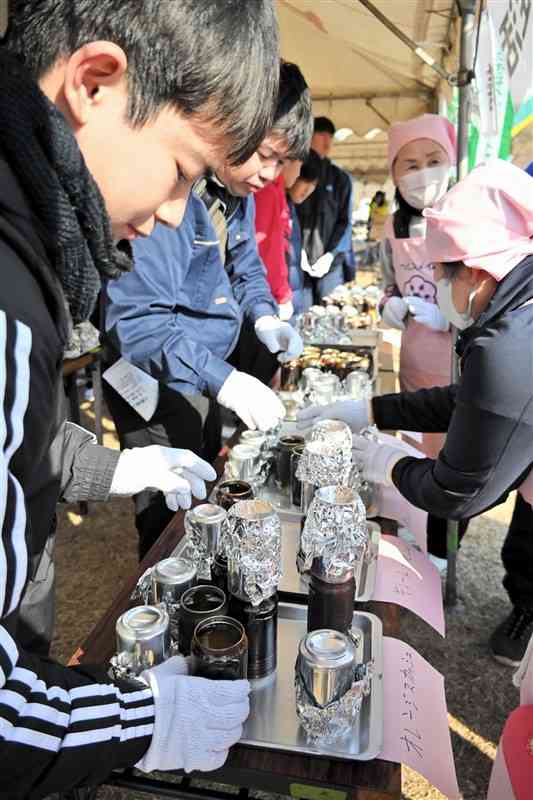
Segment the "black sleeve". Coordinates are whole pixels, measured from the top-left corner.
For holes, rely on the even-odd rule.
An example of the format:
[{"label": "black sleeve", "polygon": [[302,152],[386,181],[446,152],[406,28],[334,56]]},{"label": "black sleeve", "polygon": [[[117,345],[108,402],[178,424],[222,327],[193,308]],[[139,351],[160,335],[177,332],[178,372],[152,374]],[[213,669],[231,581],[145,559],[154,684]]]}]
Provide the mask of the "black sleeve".
[{"label": "black sleeve", "polygon": [[393,481],[404,497],[417,506],[443,518],[466,519],[479,514],[501,501],[509,491],[519,486],[529,472],[533,458],[533,400],[531,396],[533,379],[530,354],[525,346],[516,352],[486,351],[481,346],[468,357],[456,396],[456,405],[452,415],[444,447],[436,461],[404,458],[393,469]]},{"label": "black sleeve", "polygon": [[97,445],[95,436],[81,427],[71,422],[65,422],[60,429],[52,446],[52,450],[58,452],[53,455],[61,461],[61,499],[67,502],[92,501],[105,501],[108,497],[113,477],[120,455],[119,451]]},{"label": "black sleeve", "polygon": [[[0,311],[0,358],[4,377],[0,384],[0,520],[2,528],[0,543],[0,794],[13,799],[42,797],[77,785],[97,785],[114,769],[135,764],[148,748],[153,730],[154,708],[151,691],[144,685],[113,684],[107,679],[104,669],[67,668],[39,658],[24,651],[17,642],[17,616],[28,575],[31,526],[26,510],[25,493],[26,474],[15,467],[15,454],[28,450],[21,462],[30,463],[37,453],[45,448],[48,436],[48,418],[57,398],[55,360],[32,357],[32,350],[43,350],[31,328]],[[30,394],[36,401],[29,404]]]},{"label": "black sleeve", "polygon": [[372,407],[375,423],[378,428],[384,430],[398,430],[417,431],[425,433],[443,433],[447,431],[455,408],[458,387],[454,385],[443,387],[436,387],[429,389],[423,389],[413,392],[404,392],[384,395],[373,398]]},{"label": "black sleeve", "polygon": [[341,240],[351,222],[349,217],[350,197],[351,190],[350,179],[344,172],[338,169],[337,180],[337,188],[339,197],[338,206],[338,212],[336,222],[327,244],[324,248],[324,252],[333,252]]}]

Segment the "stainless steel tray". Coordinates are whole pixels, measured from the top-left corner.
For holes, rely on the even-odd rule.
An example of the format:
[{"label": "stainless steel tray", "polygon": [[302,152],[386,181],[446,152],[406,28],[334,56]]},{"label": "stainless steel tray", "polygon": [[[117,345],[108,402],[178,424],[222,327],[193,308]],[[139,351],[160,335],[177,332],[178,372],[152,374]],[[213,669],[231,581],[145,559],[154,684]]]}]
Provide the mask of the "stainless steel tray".
[{"label": "stainless steel tray", "polygon": [[[296,565],[296,557],[299,543],[300,523],[282,519],[282,563],[283,575],[279,587],[279,591],[288,595],[287,599],[293,602],[306,602],[309,589],[308,584],[298,573]],[[369,522],[369,545],[365,557],[360,563],[355,577],[356,585],[355,602],[366,602],[372,599],[375,586],[380,535],[379,526],[375,523]]]},{"label": "stainless steel tray", "polygon": [[354,613],[353,625],[363,631],[363,640],[359,654],[361,662],[374,661],[374,669],[370,694],[364,698],[360,714],[351,733],[327,743],[309,741],[298,720],[296,713],[294,681],[294,667],[299,643],[307,631],[307,608],[280,602],[278,626],[278,668],[273,675],[259,681],[252,681],[251,708],[249,718],[245,724],[241,742],[248,745],[348,760],[371,760],[379,755],[383,744],[383,684],[382,623],[375,615],[359,612]]}]

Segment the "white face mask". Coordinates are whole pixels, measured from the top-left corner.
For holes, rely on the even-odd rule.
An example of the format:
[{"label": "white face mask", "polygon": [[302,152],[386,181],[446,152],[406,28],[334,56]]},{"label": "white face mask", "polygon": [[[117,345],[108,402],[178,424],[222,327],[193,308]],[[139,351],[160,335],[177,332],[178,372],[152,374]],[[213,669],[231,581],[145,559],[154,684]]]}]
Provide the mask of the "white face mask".
[{"label": "white face mask", "polygon": [[476,293],[476,289],[471,290],[468,300],[467,309],[463,312],[458,312],[455,307],[452,296],[452,285],[450,280],[446,278],[442,278],[436,282],[437,290],[437,303],[440,310],[446,319],[459,330],[463,330],[471,326],[475,321],[471,314],[472,308]]},{"label": "white face mask", "polygon": [[400,178],[398,182],[398,187],[405,201],[414,208],[421,210],[432,205],[440,199],[447,191],[449,180],[449,165],[440,165],[435,167],[427,168],[408,173]]}]

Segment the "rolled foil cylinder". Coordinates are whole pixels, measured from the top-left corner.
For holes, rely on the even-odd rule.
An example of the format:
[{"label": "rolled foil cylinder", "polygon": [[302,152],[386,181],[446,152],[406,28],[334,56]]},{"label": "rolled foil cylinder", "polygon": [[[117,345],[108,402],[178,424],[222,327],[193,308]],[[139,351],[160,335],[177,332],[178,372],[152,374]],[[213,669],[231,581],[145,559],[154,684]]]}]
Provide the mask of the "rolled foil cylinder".
[{"label": "rolled foil cylinder", "polygon": [[352,630],[349,635],[323,628],[307,634],[300,643],[295,669],[295,687],[297,715],[308,737],[327,741],[346,734],[351,730],[360,712],[364,696],[369,693],[371,670],[368,665],[357,663],[357,642],[362,633],[358,630]]},{"label": "rolled foil cylinder", "polygon": [[347,485],[352,471],[351,454],[351,443],[349,448],[342,448],[325,440],[315,440],[307,443],[300,459],[296,475],[302,481],[318,487],[337,485]]},{"label": "rolled foil cylinder", "polygon": [[281,526],[279,517],[268,501],[257,499],[240,501],[229,510],[224,528],[223,547],[228,559],[228,590],[233,595],[256,606],[273,595],[276,591],[282,576],[281,543]]},{"label": "rolled foil cylinder", "polygon": [[330,419],[319,419],[313,425],[306,437],[306,442],[321,441],[327,442],[329,446],[338,448],[347,453],[351,452],[352,446],[352,433],[350,427],[344,422],[340,420]]},{"label": "rolled foil cylinder", "polygon": [[187,556],[192,560],[196,567],[198,578],[208,581],[211,577],[211,569],[215,556],[221,548],[222,528],[227,515],[225,510],[219,506],[211,503],[205,503],[188,510],[185,515],[185,530],[189,538],[187,550]]},{"label": "rolled foil cylinder", "polygon": [[363,556],[368,542],[365,508],[359,495],[353,488],[345,486],[323,486],[316,490],[308,512],[301,534],[299,554],[297,565],[300,572],[309,571],[314,559],[318,559],[321,566],[321,579],[334,581],[352,569]]}]

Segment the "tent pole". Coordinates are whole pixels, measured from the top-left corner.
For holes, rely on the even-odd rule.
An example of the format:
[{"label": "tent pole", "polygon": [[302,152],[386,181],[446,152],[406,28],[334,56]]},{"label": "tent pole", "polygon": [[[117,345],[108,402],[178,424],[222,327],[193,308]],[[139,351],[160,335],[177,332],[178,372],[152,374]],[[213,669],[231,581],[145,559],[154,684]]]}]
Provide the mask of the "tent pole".
[{"label": "tent pole", "polygon": [[410,48],[417,57],[438,73],[443,80],[449,81],[452,77],[430,54],[411,39],[376,7],[368,0],[356,0],[360,3],[390,31],[402,41],[406,46]]},{"label": "tent pole", "polygon": [[[457,78],[457,83],[459,94],[458,127],[458,134],[457,181],[462,179],[468,174],[468,125],[470,113],[471,96],[470,85],[473,77],[472,69],[474,59],[476,0],[461,0],[461,27],[459,72]],[[457,576],[456,572],[458,547],[458,521],[448,520],[447,527],[447,568],[445,594],[445,605],[454,606],[457,602]],[[453,330],[452,367],[452,383],[457,383],[459,378],[459,361],[455,351],[455,343],[457,336],[457,331]]]}]

